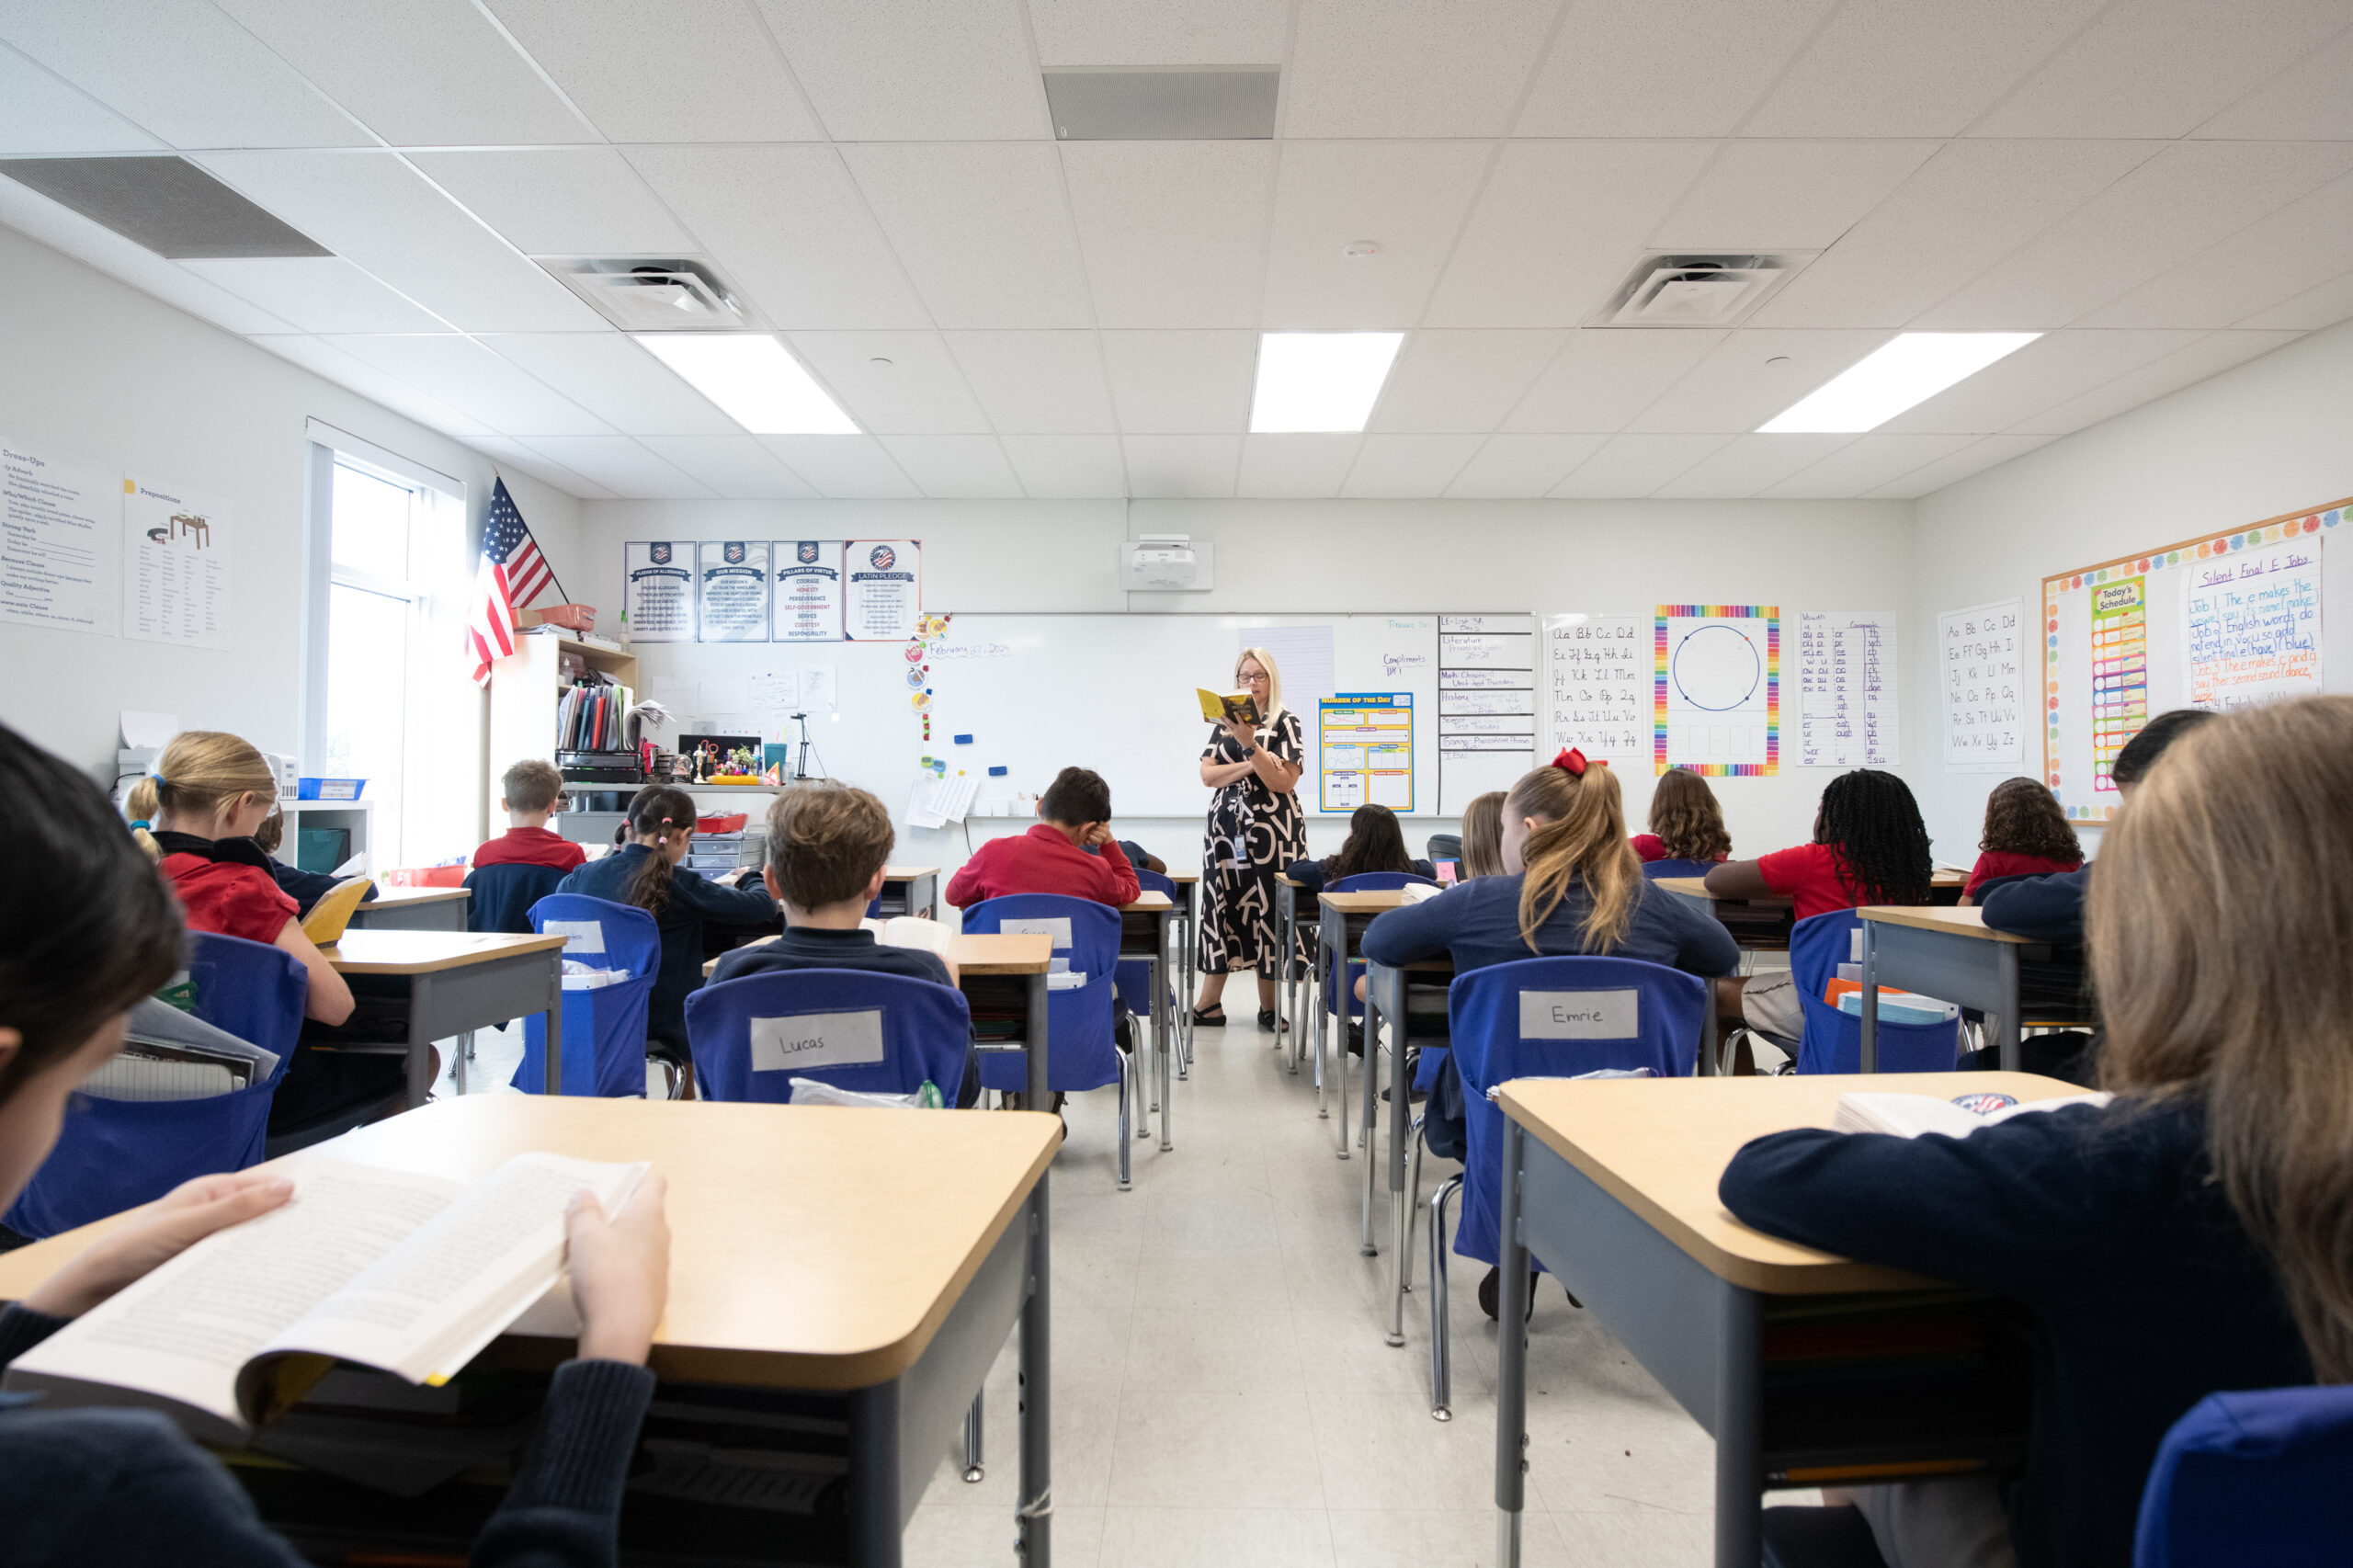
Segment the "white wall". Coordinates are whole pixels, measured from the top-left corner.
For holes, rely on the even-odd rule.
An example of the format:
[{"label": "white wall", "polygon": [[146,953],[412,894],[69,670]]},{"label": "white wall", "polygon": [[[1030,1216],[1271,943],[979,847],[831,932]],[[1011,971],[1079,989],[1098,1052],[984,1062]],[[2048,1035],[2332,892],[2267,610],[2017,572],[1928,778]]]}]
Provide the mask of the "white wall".
[{"label": "white wall", "polygon": [[[2353,494],[2353,321],[2288,344],[2273,353],[2056,442],[1926,497],[1916,504],[1916,583],[1906,649],[1907,724],[1917,715],[1923,742],[1935,738],[1942,722],[1934,674],[1934,618],[1938,611],[2018,596],[2034,617],[2044,576],[2217,530],[2302,510]],[[1942,858],[1968,863],[1981,833],[1984,798],[1999,775],[1947,774],[1939,750],[1914,746],[1907,769]],[[2032,731],[2023,773],[2038,773],[2041,743]],[[2330,687],[2353,690],[2353,671],[2330,670]],[[2325,616],[2353,614],[2353,606],[2324,606]],[[2028,674],[2040,686],[2039,649]]]},{"label": "white wall", "polygon": [[[118,469],[128,468],[224,497],[233,505],[234,643],[216,652],[0,622],[0,721],[110,783],[120,709],[175,711],[185,727],[232,730],[268,751],[296,751],[307,420],[313,416],[466,483],[472,536],[476,538],[494,477],[491,460],[10,230],[0,228],[0,271],[11,283],[0,295],[0,432]],[[552,563],[569,581],[577,565],[579,502],[525,477],[509,475],[508,486]],[[447,720],[471,736],[481,722],[475,699]]]}]

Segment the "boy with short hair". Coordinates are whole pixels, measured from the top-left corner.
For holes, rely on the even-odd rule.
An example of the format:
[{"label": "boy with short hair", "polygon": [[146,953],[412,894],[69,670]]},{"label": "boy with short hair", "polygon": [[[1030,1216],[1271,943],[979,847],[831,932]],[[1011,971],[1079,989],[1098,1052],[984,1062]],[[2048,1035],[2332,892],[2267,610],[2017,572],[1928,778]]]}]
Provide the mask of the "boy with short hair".
[{"label": "boy with short hair", "polygon": [[537,758],[517,762],[502,775],[500,808],[509,813],[509,831],[479,846],[471,861],[474,868],[504,864],[527,864],[543,866],[568,872],[585,863],[585,848],[548,829],[546,824],[563,804],[563,782],[554,765]]},{"label": "boy with short hair", "polygon": [[943,895],[948,903],[961,908],[994,897],[1024,893],[1058,894],[1084,898],[1119,907],[1136,902],[1142,889],[1129,858],[1109,828],[1111,803],[1108,784],[1094,771],[1074,767],[1063,768],[1039,801],[1038,815],[1043,820],[1021,836],[989,840],[958,871]]}]

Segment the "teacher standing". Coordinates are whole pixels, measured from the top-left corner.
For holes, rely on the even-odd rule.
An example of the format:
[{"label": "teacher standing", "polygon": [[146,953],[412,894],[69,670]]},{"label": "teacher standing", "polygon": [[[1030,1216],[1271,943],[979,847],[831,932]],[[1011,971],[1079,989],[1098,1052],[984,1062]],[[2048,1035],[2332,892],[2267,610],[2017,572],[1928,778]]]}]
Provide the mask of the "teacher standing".
[{"label": "teacher standing", "polygon": [[1303,771],[1303,740],[1299,716],[1282,707],[1278,666],[1267,649],[1243,649],[1234,672],[1235,685],[1250,694],[1263,721],[1255,726],[1237,720],[1218,726],[1201,756],[1200,780],[1214,790],[1207,819],[1199,964],[1204,978],[1194,1017],[1199,1024],[1223,1025],[1222,997],[1229,973],[1245,969],[1258,971],[1258,1028],[1275,1029],[1275,978],[1280,959],[1274,892],[1276,873],[1306,853],[1304,810],[1295,791]]}]

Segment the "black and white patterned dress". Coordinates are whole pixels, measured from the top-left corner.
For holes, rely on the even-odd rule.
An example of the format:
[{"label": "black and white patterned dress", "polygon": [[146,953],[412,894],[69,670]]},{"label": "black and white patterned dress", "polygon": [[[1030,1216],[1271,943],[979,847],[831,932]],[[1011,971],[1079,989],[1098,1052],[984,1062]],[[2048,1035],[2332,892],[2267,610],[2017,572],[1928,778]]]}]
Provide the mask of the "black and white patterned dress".
[{"label": "black and white patterned dress", "polygon": [[[1199,968],[1210,974],[1252,970],[1274,973],[1279,945],[1275,896],[1275,874],[1306,854],[1304,806],[1297,791],[1279,794],[1254,772],[1214,791],[1208,815],[1203,872]],[[1302,729],[1297,713],[1283,708],[1257,730],[1258,745],[1279,760],[1303,767]],[[1217,728],[1201,755],[1204,761],[1228,766],[1244,760],[1241,750],[1224,729]]]}]

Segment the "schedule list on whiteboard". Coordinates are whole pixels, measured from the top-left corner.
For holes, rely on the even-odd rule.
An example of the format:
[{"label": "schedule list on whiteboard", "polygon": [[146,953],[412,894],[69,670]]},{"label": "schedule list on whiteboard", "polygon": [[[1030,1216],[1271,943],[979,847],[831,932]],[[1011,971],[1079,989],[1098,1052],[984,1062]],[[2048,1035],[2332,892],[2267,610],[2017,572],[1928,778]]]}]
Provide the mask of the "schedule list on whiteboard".
[{"label": "schedule list on whiteboard", "polygon": [[1892,767],[1898,761],[1897,642],[1894,616],[1889,612],[1801,611],[1799,617],[1799,736],[1796,761],[1800,767]]},{"label": "schedule list on whiteboard", "polygon": [[[2017,598],[1938,613],[1937,636],[1945,723],[1945,759],[1948,771],[2014,771],[2023,765],[2025,699],[2021,641],[2022,603]],[[2137,675],[2143,664],[2136,658],[2132,668]]]}]

